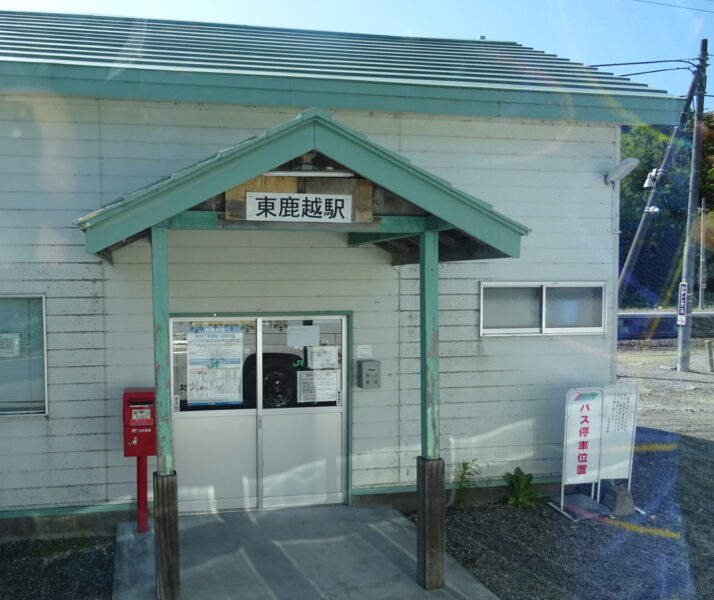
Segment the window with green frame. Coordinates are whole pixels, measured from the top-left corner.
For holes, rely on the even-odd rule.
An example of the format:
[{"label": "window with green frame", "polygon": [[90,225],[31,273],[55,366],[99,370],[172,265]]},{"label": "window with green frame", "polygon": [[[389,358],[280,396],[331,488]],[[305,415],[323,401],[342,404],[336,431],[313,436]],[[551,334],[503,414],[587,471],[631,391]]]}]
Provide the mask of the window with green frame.
[{"label": "window with green frame", "polygon": [[45,304],[44,297],[14,296],[0,296],[0,414],[45,414],[47,405],[46,380]]}]

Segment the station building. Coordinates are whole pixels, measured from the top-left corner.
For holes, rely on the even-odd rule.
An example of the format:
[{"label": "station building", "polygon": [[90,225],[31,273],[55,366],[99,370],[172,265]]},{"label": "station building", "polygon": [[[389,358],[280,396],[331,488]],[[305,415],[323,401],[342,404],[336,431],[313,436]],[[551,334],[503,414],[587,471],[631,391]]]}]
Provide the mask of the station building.
[{"label": "station building", "polygon": [[360,502],[368,495],[414,492],[417,484],[417,457],[443,460],[445,487],[456,487],[462,463],[478,463],[478,485],[498,485],[517,466],[543,482],[560,481],[565,393],[571,387],[607,385],[615,381],[619,185],[604,178],[619,162],[622,125],[676,123],[683,101],[642,84],[510,42],[412,38],[93,16],[0,12],[0,175],[0,512],[5,516],[49,515],[59,511],[123,510],[136,500],[135,462],[124,456],[123,394],[127,388],[153,388],[157,459],[150,458],[149,472],[173,478],[179,512]]}]

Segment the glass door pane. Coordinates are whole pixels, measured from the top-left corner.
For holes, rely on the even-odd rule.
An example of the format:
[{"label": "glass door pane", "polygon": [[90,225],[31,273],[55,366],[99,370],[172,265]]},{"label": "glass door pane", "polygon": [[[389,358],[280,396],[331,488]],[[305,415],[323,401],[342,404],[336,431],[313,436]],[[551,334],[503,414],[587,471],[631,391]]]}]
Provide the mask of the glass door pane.
[{"label": "glass door pane", "polygon": [[[292,319],[263,320],[262,378],[263,386],[263,409],[339,406],[342,404],[342,362],[343,358],[342,343],[342,320],[337,318],[327,319]],[[246,363],[246,373],[249,367]]]},{"label": "glass door pane", "polygon": [[208,318],[204,319],[172,319],[173,421],[174,462],[179,473],[178,484],[179,510],[186,512],[258,507],[257,449],[258,445],[255,393],[251,396],[245,390],[246,364],[250,358],[254,361],[257,349],[256,319]]},{"label": "glass door pane", "polygon": [[246,365],[250,362],[255,363],[256,343],[256,319],[243,320],[177,320],[173,322],[172,348],[173,358],[173,385],[174,409],[182,412],[193,411],[248,409],[255,409],[255,370],[252,371],[252,382],[247,381],[251,374],[246,372]]},{"label": "glass door pane", "polygon": [[343,501],[345,423],[342,399],[345,318],[341,317],[321,318],[291,317],[280,319],[264,319],[262,327],[262,374],[258,381],[262,387],[262,402],[259,406],[259,439],[261,474],[260,507],[290,506],[339,502]]}]

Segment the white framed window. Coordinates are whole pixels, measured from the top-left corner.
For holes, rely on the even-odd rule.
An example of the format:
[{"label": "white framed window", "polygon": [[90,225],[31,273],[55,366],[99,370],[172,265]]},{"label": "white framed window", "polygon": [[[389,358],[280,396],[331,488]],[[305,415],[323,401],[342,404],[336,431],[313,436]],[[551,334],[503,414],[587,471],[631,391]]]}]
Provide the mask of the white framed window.
[{"label": "white framed window", "polygon": [[45,296],[0,296],[0,415],[33,414],[47,414],[47,376],[45,314]]},{"label": "white framed window", "polygon": [[480,290],[480,332],[482,336],[497,335],[583,334],[597,334],[605,332],[605,284],[600,282],[482,282]]}]

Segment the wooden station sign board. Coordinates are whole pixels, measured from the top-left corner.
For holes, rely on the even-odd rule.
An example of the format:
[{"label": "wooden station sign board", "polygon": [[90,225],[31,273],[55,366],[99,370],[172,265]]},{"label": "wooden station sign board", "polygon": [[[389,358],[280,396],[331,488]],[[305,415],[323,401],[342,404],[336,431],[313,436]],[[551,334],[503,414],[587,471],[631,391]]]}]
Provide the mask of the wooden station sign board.
[{"label": "wooden station sign board", "polygon": [[373,209],[374,187],[370,181],[356,178],[304,178],[263,175],[248,181],[225,192],[225,217],[227,221],[315,223],[326,224],[369,223],[373,222]]}]

